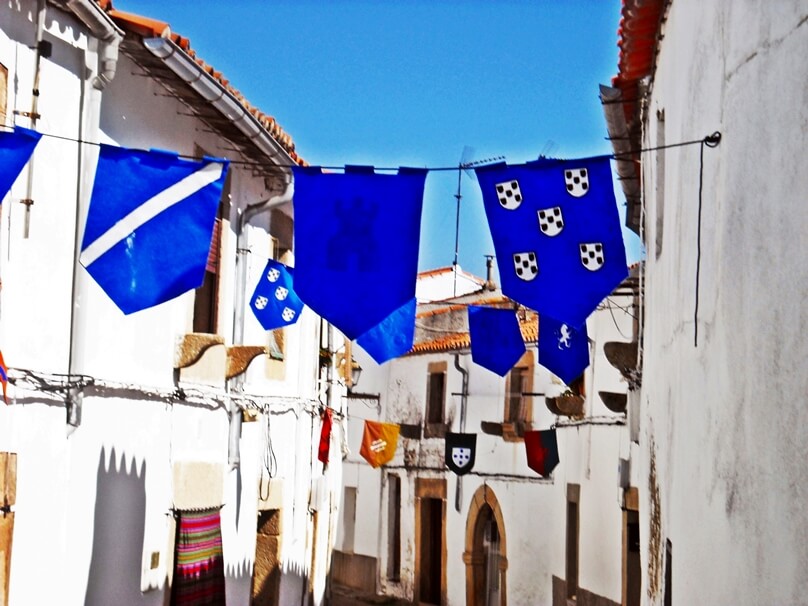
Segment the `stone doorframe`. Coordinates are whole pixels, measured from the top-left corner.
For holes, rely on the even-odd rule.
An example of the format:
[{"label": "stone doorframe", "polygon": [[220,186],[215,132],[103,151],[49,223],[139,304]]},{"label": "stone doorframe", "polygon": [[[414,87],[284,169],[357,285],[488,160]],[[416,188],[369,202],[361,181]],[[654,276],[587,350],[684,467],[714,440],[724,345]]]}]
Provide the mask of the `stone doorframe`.
[{"label": "stone doorframe", "polygon": [[475,551],[475,536],[481,511],[487,505],[491,510],[497,525],[500,539],[500,549],[499,560],[501,596],[500,606],[506,606],[507,599],[506,573],[508,564],[507,557],[507,545],[504,518],[494,491],[485,484],[479,487],[472,498],[467,519],[465,537],[465,550],[462,557],[466,568],[466,606],[485,606],[476,604],[475,578],[485,578],[485,558],[479,546]]}]

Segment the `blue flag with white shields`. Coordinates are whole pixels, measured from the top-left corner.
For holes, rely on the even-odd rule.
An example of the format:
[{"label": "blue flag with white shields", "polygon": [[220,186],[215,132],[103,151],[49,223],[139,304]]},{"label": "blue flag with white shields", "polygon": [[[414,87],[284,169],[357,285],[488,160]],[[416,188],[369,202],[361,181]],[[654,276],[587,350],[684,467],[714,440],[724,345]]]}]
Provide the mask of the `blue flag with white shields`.
[{"label": "blue flag with white shields", "polygon": [[128,314],[161,304],[202,285],[228,162],[221,159],[206,158],[201,161],[181,159],[177,154],[158,150],[144,151],[101,145],[95,180],[84,233],[80,262],[104,291],[124,313]]},{"label": "blue flag with white shields", "polygon": [[543,159],[522,165],[495,164],[475,168],[496,253],[503,293],[515,301],[573,327],[579,327],[599,304],[628,274],[624,244],[612,183],[610,162],[607,156],[568,161]]},{"label": "blue flag with white shields", "polygon": [[38,132],[16,126],[13,131],[0,131],[0,200],[5,196],[29,160],[42,135]]},{"label": "blue flag with white shields", "polygon": [[250,302],[250,306],[255,316],[263,328],[267,331],[293,324],[298,320],[303,304],[293,289],[293,270],[281,263],[270,258],[255,289]]},{"label": "blue flag with white shields", "polygon": [[425,170],[401,168],[396,174],[375,173],[373,167],[346,167],[344,173],[324,173],[318,168],[294,167],[295,188],[294,199],[294,232],[296,261],[295,288],[303,302],[353,340],[377,325],[412,299],[415,293]]},{"label": "blue flag with white shields", "polygon": [[590,364],[588,335],[585,323],[577,329],[547,316],[539,316],[538,352],[540,364],[552,372],[568,385],[580,376]]}]

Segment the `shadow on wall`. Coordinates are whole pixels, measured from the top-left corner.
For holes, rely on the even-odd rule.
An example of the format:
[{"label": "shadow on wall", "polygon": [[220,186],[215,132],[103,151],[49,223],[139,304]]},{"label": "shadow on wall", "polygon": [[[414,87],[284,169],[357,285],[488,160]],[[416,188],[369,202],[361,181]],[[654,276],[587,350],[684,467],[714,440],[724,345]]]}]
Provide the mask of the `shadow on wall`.
[{"label": "shadow on wall", "polygon": [[141,594],[140,586],[143,544],[144,540],[146,499],[145,488],[145,461],[138,470],[135,461],[131,460],[131,467],[127,470],[126,457],[119,459],[113,447],[109,471],[105,467],[105,450],[101,450],[98,467],[92,555],[85,601],[85,606],[106,606],[113,604],[162,606],[163,602],[163,591],[157,591]]}]

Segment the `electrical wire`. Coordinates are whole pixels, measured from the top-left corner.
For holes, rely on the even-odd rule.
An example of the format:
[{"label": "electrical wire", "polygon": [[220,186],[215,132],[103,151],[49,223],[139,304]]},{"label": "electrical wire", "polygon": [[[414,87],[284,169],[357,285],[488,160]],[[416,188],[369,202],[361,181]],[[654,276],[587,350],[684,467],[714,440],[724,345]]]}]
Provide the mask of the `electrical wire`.
[{"label": "electrical wire", "polygon": [[[622,157],[666,149],[698,144],[716,147],[722,135],[717,131],[700,139],[686,141],[648,148],[642,148],[609,154],[604,154],[576,159],[581,160],[591,160],[603,158],[618,159]],[[229,160],[230,164],[248,167],[279,170],[302,166],[296,164],[270,164],[261,162],[238,160]],[[82,144],[98,146],[109,144],[49,133],[40,133],[42,136]],[[468,165],[460,164],[451,166],[419,167],[426,171],[433,172],[458,171],[466,170]],[[345,166],[317,165],[306,167],[310,169],[343,170]],[[181,159],[198,160],[210,159],[210,156],[202,156],[182,154],[177,154]],[[377,171],[398,171],[401,167],[373,167]],[[545,163],[557,162],[561,163],[567,161],[562,159],[544,158]],[[0,125],[0,128],[13,130],[14,126]],[[481,166],[490,166],[499,162],[495,162],[491,164]]]}]

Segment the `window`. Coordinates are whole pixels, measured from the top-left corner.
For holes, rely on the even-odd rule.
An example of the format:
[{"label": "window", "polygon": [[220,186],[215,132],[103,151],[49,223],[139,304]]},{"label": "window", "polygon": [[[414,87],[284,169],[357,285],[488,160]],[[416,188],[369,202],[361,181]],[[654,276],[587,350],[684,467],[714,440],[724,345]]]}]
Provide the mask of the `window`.
[{"label": "window", "polygon": [[401,556],[401,526],[400,522],[401,506],[401,480],[398,475],[390,474],[387,476],[388,482],[388,528],[387,526],[388,544],[387,577],[392,581],[400,581]]},{"label": "window", "polygon": [[503,421],[503,437],[507,440],[521,440],[525,430],[532,428],[532,399],[531,395],[533,382],[534,366],[534,360],[533,351],[525,353],[508,374],[505,383],[505,403]]},{"label": "window", "polygon": [[[228,218],[230,210],[231,171],[228,171],[223,187],[216,221],[214,227],[203,284],[196,290],[194,303],[193,324],[193,332],[216,334],[218,327],[218,297],[219,283],[222,267],[222,239],[226,228],[229,223]],[[195,154],[198,158],[209,154],[201,148],[195,145]]]},{"label": "window", "polygon": [[574,484],[567,484],[567,518],[566,541],[566,591],[567,598],[573,600],[577,599],[578,586],[579,540],[579,509],[580,485]]},{"label": "window", "polygon": [[204,282],[196,291],[194,303],[193,332],[198,333],[208,333],[215,334],[217,330],[218,276],[221,259],[221,218],[217,218],[214,226],[213,235],[207,261]]},{"label": "window", "polygon": [[446,386],[447,362],[431,362],[428,367],[427,395],[426,400],[425,431],[424,433],[425,437],[444,437],[446,429],[444,423],[444,417]]},{"label": "window", "polygon": [[8,70],[4,65],[0,63],[0,125],[5,125],[7,116],[7,105],[8,83]]},{"label": "window", "polygon": [[673,602],[672,601],[672,544],[670,540],[666,540],[665,584],[664,597],[664,606],[671,606]]},{"label": "window", "polygon": [[342,550],[345,553],[353,553],[354,549],[355,528],[356,514],[356,507],[357,487],[344,487],[342,525],[343,529]]}]

